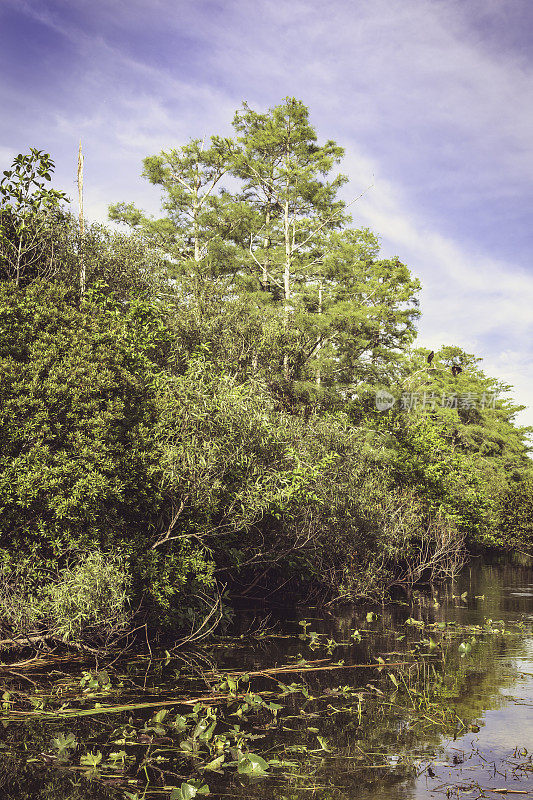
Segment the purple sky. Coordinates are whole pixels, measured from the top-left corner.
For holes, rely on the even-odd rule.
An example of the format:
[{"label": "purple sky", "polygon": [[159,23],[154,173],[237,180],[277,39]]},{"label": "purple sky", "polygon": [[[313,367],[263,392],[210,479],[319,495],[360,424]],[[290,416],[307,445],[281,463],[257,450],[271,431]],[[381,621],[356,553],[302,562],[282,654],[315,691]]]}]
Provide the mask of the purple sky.
[{"label": "purple sky", "polygon": [[179,144],[192,137],[231,132],[231,118],[244,99],[259,111],[279,103],[288,94],[306,102],[321,139],[333,138],[348,151],[342,169],[351,179],[343,193],[348,201],[373,182],[373,187],[352,209],[355,225],[368,225],[381,236],[384,256],[398,255],[423,282],[420,344],[436,349],[442,344],[456,344],[482,357],[485,371],[514,385],[514,399],[530,407],[519,419],[533,425],[533,228],[530,221],[533,191],[533,3],[528,0],[329,0],[156,0],[3,0],[0,8],[0,169],[6,168],[14,155],[33,146],[50,152],[56,161],[56,185],[74,197],[78,139],[84,139],[86,210],[89,219],[106,221],[108,203],[124,200],[156,212],[159,193],[140,177],[142,157]]}]

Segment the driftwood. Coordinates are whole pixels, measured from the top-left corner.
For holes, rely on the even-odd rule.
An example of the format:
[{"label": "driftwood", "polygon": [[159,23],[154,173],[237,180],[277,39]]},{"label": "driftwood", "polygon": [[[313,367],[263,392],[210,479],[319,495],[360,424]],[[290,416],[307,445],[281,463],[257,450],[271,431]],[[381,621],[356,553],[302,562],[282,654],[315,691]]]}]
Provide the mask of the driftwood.
[{"label": "driftwood", "polygon": [[22,650],[37,644],[46,644],[50,643],[56,645],[73,648],[80,651],[92,654],[101,654],[101,650],[95,649],[83,644],[71,641],[66,641],[58,635],[52,634],[32,634],[19,638],[9,638],[0,640],[0,648],[12,650]]},{"label": "driftwood", "polygon": [[245,675],[252,677],[268,676],[280,674],[287,674],[325,670],[348,669],[381,668],[388,667],[397,667],[413,663],[410,661],[393,662],[356,664],[335,664],[315,666],[300,665],[288,665],[255,671],[246,671],[246,670],[235,672],[230,671],[222,673],[221,677],[228,676],[233,678]]}]

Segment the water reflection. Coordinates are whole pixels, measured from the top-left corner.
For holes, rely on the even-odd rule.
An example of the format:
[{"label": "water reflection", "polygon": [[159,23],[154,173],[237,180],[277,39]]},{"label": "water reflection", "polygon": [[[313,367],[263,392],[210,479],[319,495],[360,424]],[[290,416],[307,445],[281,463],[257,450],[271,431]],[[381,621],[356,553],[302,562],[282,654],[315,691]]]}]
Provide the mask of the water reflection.
[{"label": "water reflection", "polygon": [[[271,770],[278,776],[254,783],[216,773],[208,774],[212,798],[236,797],[258,800],[368,800],[426,800],[431,797],[495,797],[494,789],[533,792],[531,753],[533,746],[533,572],[521,568],[472,565],[446,590],[414,594],[410,601],[384,607],[347,607],[335,615],[308,609],[292,614],[290,619],[272,618],[265,624],[256,612],[243,613],[236,624],[235,637],[188,656],[198,691],[209,691],[212,669],[256,671],[305,659],[317,666],[338,662],[334,668],[253,677],[254,692],[278,690],[293,680],[303,682],[305,690],[285,693],[280,714],[248,721],[256,751],[291,766]],[[53,764],[49,742],[61,730],[67,733],[66,723],[16,722],[3,729],[0,745],[0,797],[5,798],[89,798],[124,798],[124,781],[88,781],[78,766]],[[168,701],[184,692],[186,664],[162,657],[148,664],[137,659],[113,666],[114,685],[121,685],[121,702]],[[141,710],[107,717],[77,719],[67,728],[87,750],[107,752],[111,731],[120,724],[141,725],[153,712]],[[168,799],[168,780],[163,773],[145,796]],[[263,636],[237,638],[250,627],[263,631]],[[380,667],[377,658],[395,667]],[[9,688],[21,691],[14,678]],[[50,675],[50,688],[58,682]]]}]

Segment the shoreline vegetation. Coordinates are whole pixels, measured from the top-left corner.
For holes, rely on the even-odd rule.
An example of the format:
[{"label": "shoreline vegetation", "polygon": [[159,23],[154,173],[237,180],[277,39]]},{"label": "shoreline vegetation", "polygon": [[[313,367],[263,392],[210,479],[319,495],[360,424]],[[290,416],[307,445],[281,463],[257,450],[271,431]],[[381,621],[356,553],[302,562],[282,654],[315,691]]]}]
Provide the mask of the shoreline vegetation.
[{"label": "shoreline vegetation", "polygon": [[0,638],[15,644],[62,643],[89,651],[110,649],[134,631],[147,642],[171,631],[184,647],[231,623],[234,603],[272,602],[284,598],[315,604],[387,599],[393,592],[452,578],[470,553],[531,556],[533,543],[533,473],[528,437],[532,431],[518,425],[509,386],[483,373],[479,358],[447,343],[434,353],[416,346],[419,284],[399,258],[381,259],[378,235],[355,226],[348,212],[357,214],[357,199],[347,204],[337,196],[347,179],[336,171],[344,150],[333,141],[319,143],[305,105],[290,97],[262,114],[245,105],[234,115],[234,137],[198,140],[144,159],[144,177],[162,189],[162,217],[152,218],[129,202],[110,205],[110,217],[122,230],[77,221],[64,194],[50,187],[55,163],[39,149],[17,156],[0,183]]}]

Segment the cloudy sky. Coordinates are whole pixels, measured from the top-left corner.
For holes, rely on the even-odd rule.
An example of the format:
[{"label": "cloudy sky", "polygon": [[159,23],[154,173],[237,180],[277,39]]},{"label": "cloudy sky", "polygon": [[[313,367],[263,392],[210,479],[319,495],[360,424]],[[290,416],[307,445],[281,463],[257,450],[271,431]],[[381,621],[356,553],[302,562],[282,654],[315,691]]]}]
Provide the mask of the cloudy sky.
[{"label": "cloudy sky", "polygon": [[515,400],[529,407],[519,421],[533,425],[533,229],[531,223],[533,179],[533,3],[529,0],[291,0],[0,0],[0,169],[6,168],[14,155],[33,146],[50,152],[56,161],[56,185],[74,198],[78,140],[82,137],[85,155],[86,214],[92,220],[105,221],[108,203],[124,200],[156,212],[159,193],[140,177],[142,158],[198,136],[231,133],[232,116],[244,99],[256,110],[265,110],[290,95],[305,101],[321,139],[333,138],[347,150],[342,170],[351,179],[344,192],[347,200],[373,185],[352,208],[355,225],[369,225],[381,237],[384,256],[398,255],[423,282],[420,344],[436,349],[443,344],[456,344],[483,358],[483,370],[513,385]]}]

